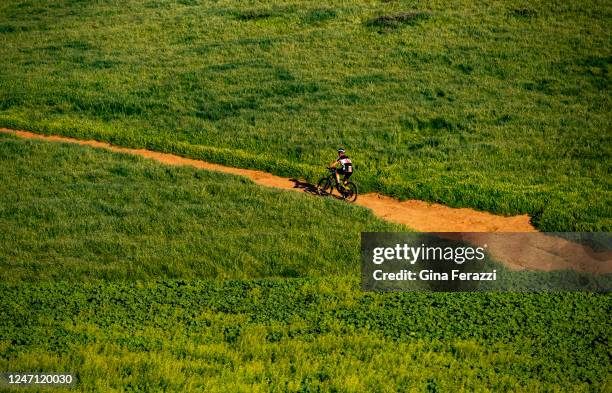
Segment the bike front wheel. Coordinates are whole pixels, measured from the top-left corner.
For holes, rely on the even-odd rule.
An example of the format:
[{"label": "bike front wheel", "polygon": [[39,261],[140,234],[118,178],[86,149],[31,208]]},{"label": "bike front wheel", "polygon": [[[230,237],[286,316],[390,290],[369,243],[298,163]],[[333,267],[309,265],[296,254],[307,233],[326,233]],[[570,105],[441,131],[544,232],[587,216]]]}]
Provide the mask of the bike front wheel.
[{"label": "bike front wheel", "polygon": [[320,196],[330,196],[333,190],[332,182],[330,178],[323,178],[318,182],[317,186],[317,190]]},{"label": "bike front wheel", "polygon": [[354,183],[350,182],[346,185],[346,186],[344,191],[342,192],[343,198],[346,202],[352,203],[356,201],[358,193],[357,188],[357,187]]}]

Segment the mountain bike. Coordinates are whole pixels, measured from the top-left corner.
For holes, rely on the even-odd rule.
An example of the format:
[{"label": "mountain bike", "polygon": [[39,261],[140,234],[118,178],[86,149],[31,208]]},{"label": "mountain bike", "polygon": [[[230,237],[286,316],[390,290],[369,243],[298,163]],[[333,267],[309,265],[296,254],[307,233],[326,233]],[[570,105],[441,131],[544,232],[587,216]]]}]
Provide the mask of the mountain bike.
[{"label": "mountain bike", "polygon": [[337,189],[340,194],[342,199],[350,203],[355,202],[358,194],[357,187],[354,183],[349,181],[346,186],[342,182],[338,182],[336,176],[337,168],[327,168],[329,172],[328,176],[325,177],[320,180],[317,185],[317,190],[319,195],[326,196],[332,195],[334,187]]}]

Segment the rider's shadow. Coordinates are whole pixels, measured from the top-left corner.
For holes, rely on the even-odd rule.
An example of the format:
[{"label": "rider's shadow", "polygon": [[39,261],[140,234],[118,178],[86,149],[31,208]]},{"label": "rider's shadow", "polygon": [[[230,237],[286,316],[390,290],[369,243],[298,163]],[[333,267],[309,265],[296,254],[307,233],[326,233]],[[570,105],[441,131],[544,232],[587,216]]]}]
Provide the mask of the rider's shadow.
[{"label": "rider's shadow", "polygon": [[312,184],[305,182],[299,180],[294,178],[289,179],[294,183],[294,188],[301,189],[303,189],[305,193],[306,192],[313,194],[318,195],[318,191],[316,186]]},{"label": "rider's shadow", "polygon": [[[310,194],[320,196],[319,191],[317,187],[315,185],[305,182],[299,180],[294,178],[289,179],[294,183],[294,188],[299,189],[303,189],[305,193],[306,192]],[[337,199],[341,199],[343,198],[339,195],[332,194],[333,197]]]}]

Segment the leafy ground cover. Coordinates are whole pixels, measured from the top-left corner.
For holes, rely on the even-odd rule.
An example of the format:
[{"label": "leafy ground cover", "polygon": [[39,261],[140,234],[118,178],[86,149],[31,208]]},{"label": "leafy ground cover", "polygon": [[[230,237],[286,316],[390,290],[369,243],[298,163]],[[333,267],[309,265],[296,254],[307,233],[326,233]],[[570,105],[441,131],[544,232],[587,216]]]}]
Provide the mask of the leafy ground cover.
[{"label": "leafy ground cover", "polygon": [[539,229],[553,231],[612,229],[610,114],[610,3],[598,0],[576,2],[472,1],[329,1],[324,5],[298,0],[278,2],[134,0],[85,2],[81,1],[9,0],[0,3],[0,125],[85,138],[94,138],[132,147],[146,147],[232,165],[262,169],[282,175],[316,178],[339,144],[345,146],[358,165],[357,180],[364,191],[373,190],[401,198],[415,198],[507,214],[530,213]]},{"label": "leafy ground cover", "polygon": [[64,282],[0,284],[0,295],[4,300],[0,315],[0,369],[71,370],[77,373],[80,390],[93,391],[324,391],[508,391],[606,391],[610,370],[609,324],[610,296],[587,294],[376,294],[359,292],[355,279],[329,278],[232,281],[192,281],[176,280],[141,283],[109,282],[100,284]]},{"label": "leafy ground cover", "polygon": [[[414,391],[598,391],[609,389],[611,329],[607,319],[612,306],[610,294],[569,293],[531,294],[366,293],[359,290],[358,269],[359,230],[400,230],[375,218],[367,210],[305,195],[264,189],[236,177],[186,168],[167,167],[144,159],[78,146],[27,140],[0,134],[0,171],[2,178],[0,209],[0,371],[63,371],[77,373],[77,391]],[[347,237],[347,219],[354,234]]]}]

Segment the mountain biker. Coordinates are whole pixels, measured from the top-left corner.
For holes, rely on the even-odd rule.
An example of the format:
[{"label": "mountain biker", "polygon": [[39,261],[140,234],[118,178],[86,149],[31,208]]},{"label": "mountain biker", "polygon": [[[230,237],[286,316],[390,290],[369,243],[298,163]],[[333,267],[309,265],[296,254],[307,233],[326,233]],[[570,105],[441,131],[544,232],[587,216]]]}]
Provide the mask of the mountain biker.
[{"label": "mountain biker", "polygon": [[[350,159],[346,154],[344,148],[338,148],[338,155],[337,159],[328,165],[329,168],[336,168],[338,164],[342,166],[336,170],[335,174],[338,184],[343,184],[341,185],[346,186],[350,177],[353,173],[353,167],[352,163]],[[340,181],[339,175],[344,175],[342,183]]]}]

